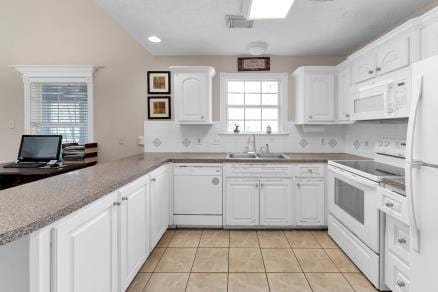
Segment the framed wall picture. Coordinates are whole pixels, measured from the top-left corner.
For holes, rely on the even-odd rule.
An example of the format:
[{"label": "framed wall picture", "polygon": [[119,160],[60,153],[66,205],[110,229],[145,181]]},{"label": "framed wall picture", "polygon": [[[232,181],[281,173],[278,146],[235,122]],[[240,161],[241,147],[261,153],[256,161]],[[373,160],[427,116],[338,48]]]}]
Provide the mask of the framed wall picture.
[{"label": "framed wall picture", "polygon": [[158,97],[154,96],[149,96],[148,99],[148,119],[171,119],[171,111],[170,96],[162,96]]},{"label": "framed wall picture", "polygon": [[238,59],[238,71],[270,71],[270,57],[241,57],[239,58]]},{"label": "framed wall picture", "polygon": [[148,71],[147,74],[148,90],[148,94],[169,94],[171,93],[170,72],[171,71]]}]

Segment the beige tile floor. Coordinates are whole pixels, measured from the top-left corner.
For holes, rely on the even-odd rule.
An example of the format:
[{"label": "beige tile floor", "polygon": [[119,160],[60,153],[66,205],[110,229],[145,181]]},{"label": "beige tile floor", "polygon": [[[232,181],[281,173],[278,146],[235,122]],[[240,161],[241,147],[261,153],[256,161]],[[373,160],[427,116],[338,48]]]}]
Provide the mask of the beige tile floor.
[{"label": "beige tile floor", "polygon": [[180,229],[178,230],[168,230],[143,266],[129,288],[127,292],[176,292],[180,291],[195,292],[269,292],[370,292],[377,291],[333,241],[325,231],[310,231],[302,230],[286,231],[190,230]]}]

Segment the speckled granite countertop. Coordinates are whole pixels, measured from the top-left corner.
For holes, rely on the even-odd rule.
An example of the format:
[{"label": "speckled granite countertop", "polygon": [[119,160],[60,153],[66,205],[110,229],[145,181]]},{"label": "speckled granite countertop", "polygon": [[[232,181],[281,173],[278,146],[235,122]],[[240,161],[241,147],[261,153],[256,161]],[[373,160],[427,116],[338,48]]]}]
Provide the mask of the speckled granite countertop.
[{"label": "speckled granite countertop", "polygon": [[332,154],[314,153],[288,153],[289,159],[285,160],[228,160],[225,153],[144,153],[86,168],[12,188],[0,191],[0,245],[13,241],[42,228],[79,209],[160,166],[168,162],[193,163],[251,162],[270,163],[323,163],[329,160],[353,160],[365,158],[347,154],[337,153]]},{"label": "speckled granite countertop", "polygon": [[405,191],[405,178],[403,177],[397,177],[393,178],[384,178],[382,182],[386,185],[388,185],[396,188],[400,190]]}]

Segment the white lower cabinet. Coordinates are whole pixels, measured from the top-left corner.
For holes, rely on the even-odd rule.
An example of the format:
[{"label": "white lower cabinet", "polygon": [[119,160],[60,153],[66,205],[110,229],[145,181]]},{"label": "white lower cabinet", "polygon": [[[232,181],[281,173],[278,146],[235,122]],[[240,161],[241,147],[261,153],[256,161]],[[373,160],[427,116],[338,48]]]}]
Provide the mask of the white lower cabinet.
[{"label": "white lower cabinet", "polygon": [[296,188],[296,225],[303,226],[319,226],[324,225],[324,221],[325,187],[325,183],[324,179],[297,179],[295,184]]},{"label": "white lower cabinet", "polygon": [[292,183],[290,179],[280,179],[276,180],[272,179],[260,180],[260,225],[264,225],[285,226],[292,225]]},{"label": "white lower cabinet", "polygon": [[121,205],[120,212],[120,265],[121,287],[122,291],[126,290],[134,278],[146,259],[149,253],[149,237],[148,230],[149,182],[145,177],[137,180],[131,183],[119,190],[119,201]]},{"label": "white lower cabinet", "polygon": [[150,250],[152,250],[157,244],[167,229],[169,224],[169,200],[171,188],[171,185],[169,165],[165,165],[150,173],[150,209],[149,207],[150,221]]},{"label": "white lower cabinet", "polygon": [[226,185],[226,225],[245,226],[254,226],[259,225],[259,190],[260,184],[259,180],[241,179],[228,179]]},{"label": "white lower cabinet", "polygon": [[59,222],[52,230],[52,292],[75,292],[118,291],[118,251],[117,247],[118,207],[113,204],[117,202],[118,193],[114,192],[106,196],[93,204],[82,209],[73,215],[66,218]]},{"label": "white lower cabinet", "polygon": [[[52,249],[51,259],[44,258],[44,262],[52,262],[50,280],[53,292],[93,292],[98,291],[113,292],[126,290],[148,256],[168,227],[169,217],[169,199],[171,183],[169,166],[165,165],[147,175],[136,180],[111,193],[55,223],[51,230]],[[38,281],[47,282],[45,278]]]}]

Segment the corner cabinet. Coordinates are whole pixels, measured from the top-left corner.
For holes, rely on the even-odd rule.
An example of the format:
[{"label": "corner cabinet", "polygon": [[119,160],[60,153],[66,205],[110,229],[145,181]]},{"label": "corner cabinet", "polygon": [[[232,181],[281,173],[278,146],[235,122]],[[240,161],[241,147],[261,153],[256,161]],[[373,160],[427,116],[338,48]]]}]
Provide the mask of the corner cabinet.
[{"label": "corner cabinet", "polygon": [[176,121],[181,124],[212,124],[212,80],[215,75],[215,70],[213,67],[201,66],[175,66],[169,68],[173,71],[174,89],[174,94],[176,109]]},{"label": "corner cabinet", "polygon": [[329,66],[317,67],[311,66],[313,67],[299,67],[293,74],[296,84],[296,124],[318,124],[331,123],[335,122],[335,82],[336,68]]}]

